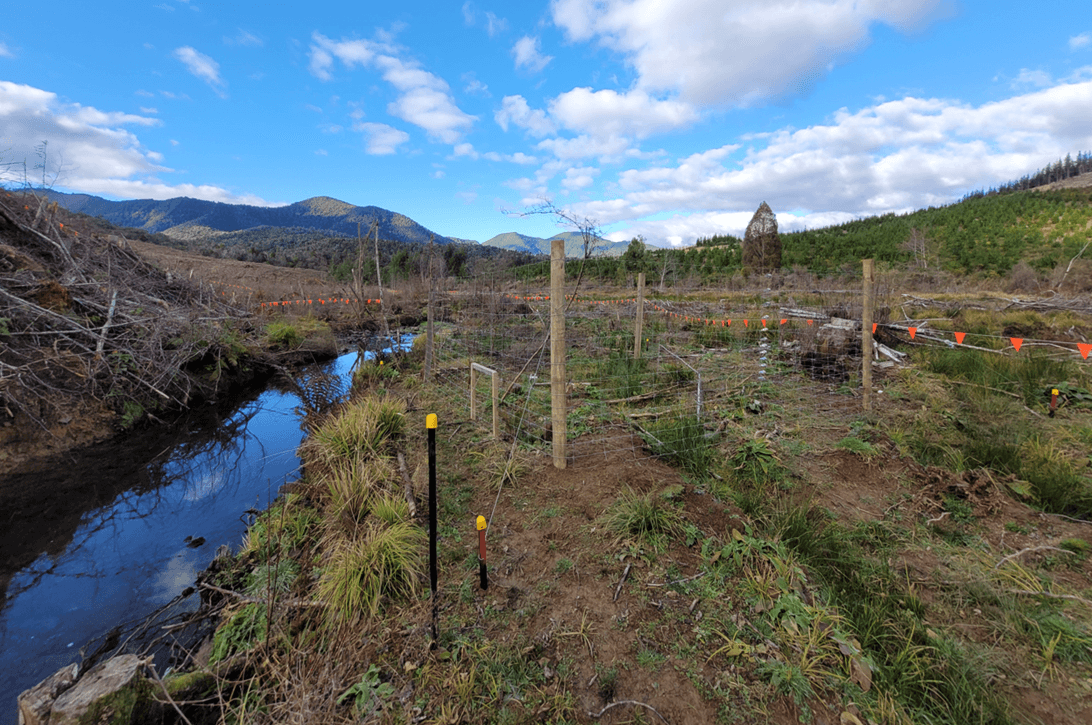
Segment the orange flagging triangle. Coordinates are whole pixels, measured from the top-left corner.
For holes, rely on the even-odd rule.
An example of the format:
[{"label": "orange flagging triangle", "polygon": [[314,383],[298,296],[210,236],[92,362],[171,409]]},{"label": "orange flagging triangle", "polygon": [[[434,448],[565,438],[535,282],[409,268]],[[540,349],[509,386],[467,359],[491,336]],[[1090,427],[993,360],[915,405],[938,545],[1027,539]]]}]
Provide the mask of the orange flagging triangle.
[{"label": "orange flagging triangle", "polygon": [[808,318],[807,323],[809,326],[813,325],[813,320],[809,319]]},{"label": "orange flagging triangle", "polygon": [[877,330],[878,324],[879,323],[873,323],[872,326],[872,334],[875,334]]},{"label": "orange flagging triangle", "polygon": [[915,339],[916,333],[918,328],[916,327],[909,327],[908,329],[911,339]]},{"label": "orange flagging triangle", "polygon": [[784,318],[780,320],[780,324],[783,325],[784,325],[787,323],[787,319],[784,319]]},{"label": "orange flagging triangle", "polygon": [[767,323],[765,319],[763,319],[762,322],[763,327],[765,328]]},{"label": "orange flagging triangle", "polygon": [[1092,352],[1092,344],[1077,343],[1077,347],[1081,354],[1084,359],[1088,359],[1090,352]]},{"label": "orange flagging triangle", "polygon": [[1023,338],[1010,337],[1010,340],[1016,351],[1019,351],[1023,342]]},{"label": "orange flagging triangle", "polygon": [[749,321],[746,319],[743,320],[745,327],[748,327],[749,325]]},{"label": "orange flagging triangle", "polygon": [[954,334],[957,344],[962,344],[965,338],[966,332],[955,332]]}]

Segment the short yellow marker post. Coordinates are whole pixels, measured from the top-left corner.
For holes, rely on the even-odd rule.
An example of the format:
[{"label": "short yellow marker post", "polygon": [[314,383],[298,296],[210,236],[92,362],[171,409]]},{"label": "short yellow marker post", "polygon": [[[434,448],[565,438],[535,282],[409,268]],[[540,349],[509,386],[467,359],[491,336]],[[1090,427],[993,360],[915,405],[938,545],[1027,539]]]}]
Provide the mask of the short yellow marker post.
[{"label": "short yellow marker post", "polygon": [[1057,405],[1057,398],[1058,400],[1059,391],[1057,388],[1053,388],[1051,392],[1051,401],[1050,406],[1049,417],[1054,417]]},{"label": "short yellow marker post", "polygon": [[487,522],[484,516],[479,515],[476,520],[476,527],[478,532],[479,542],[479,565],[481,590],[486,590],[488,586],[487,568],[486,561],[486,536]]}]

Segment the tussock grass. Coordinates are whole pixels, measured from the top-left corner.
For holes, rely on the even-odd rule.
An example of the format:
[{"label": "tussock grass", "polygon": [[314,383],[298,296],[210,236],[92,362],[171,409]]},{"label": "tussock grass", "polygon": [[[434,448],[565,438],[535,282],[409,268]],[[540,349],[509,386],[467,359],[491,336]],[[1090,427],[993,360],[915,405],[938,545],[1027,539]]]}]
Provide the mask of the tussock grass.
[{"label": "tussock grass", "polygon": [[338,414],[319,424],[308,439],[304,446],[308,459],[334,469],[344,463],[384,454],[388,448],[388,443],[399,438],[405,427],[406,404],[404,400],[390,396],[363,398],[350,404]]},{"label": "tussock grass", "polygon": [[652,544],[659,542],[665,536],[677,535],[682,532],[683,520],[669,502],[654,493],[640,494],[627,487],[602,516],[603,524],[608,530],[624,538],[637,540]]},{"label": "tussock grass", "polygon": [[394,475],[393,465],[387,457],[376,457],[365,461],[351,460],[331,469],[323,477],[329,497],[327,513],[329,520],[358,525],[363,522],[373,505],[373,499],[381,494],[388,486]]},{"label": "tussock grass", "polygon": [[655,455],[660,456],[694,476],[701,478],[707,475],[716,458],[716,449],[712,439],[707,437],[703,424],[694,416],[685,414],[678,417],[666,417],[657,424],[651,427],[651,432],[656,438],[646,438],[646,442]]},{"label": "tussock grass", "polygon": [[423,553],[427,543],[424,531],[408,522],[403,521],[392,525],[377,522],[369,525],[363,535],[355,540],[337,538],[330,540],[331,551],[329,564],[325,566],[318,582],[319,597],[327,603],[327,615],[332,623],[350,621],[358,617],[376,617],[385,597],[412,596],[418,592],[424,571]]}]

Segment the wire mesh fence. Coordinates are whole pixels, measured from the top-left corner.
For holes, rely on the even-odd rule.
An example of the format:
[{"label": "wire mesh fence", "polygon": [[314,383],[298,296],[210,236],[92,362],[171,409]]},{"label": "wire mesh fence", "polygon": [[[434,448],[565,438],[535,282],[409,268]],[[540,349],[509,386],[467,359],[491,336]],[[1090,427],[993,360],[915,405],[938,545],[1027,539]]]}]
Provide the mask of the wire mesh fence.
[{"label": "wire mesh fence", "polygon": [[[577,446],[569,450],[569,461],[576,466],[582,456],[642,448],[686,466],[691,456],[709,449],[709,442],[747,418],[765,417],[771,429],[797,418],[802,409],[829,425],[845,425],[861,412],[858,372],[860,368],[859,332],[842,329],[828,335],[829,319],[823,314],[783,317],[781,308],[763,309],[754,303],[646,301],[639,357],[634,356],[636,298],[607,300],[566,300],[566,440],[594,434],[598,442],[595,452]],[[532,445],[549,442],[552,436],[549,366],[549,301],[544,294],[511,295],[481,292],[470,298],[443,300],[434,343],[434,382],[444,397],[464,407],[469,420],[471,362],[499,371],[499,414],[502,434]],[[489,409],[491,392],[489,376],[478,376],[478,424],[484,433],[491,433]]]}]

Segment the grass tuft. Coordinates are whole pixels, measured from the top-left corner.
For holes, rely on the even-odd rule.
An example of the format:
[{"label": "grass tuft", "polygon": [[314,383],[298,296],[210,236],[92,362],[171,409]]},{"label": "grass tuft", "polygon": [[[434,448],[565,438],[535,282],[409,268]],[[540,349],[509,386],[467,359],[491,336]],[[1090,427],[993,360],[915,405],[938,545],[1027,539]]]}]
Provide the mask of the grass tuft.
[{"label": "grass tuft", "polygon": [[363,536],[354,541],[338,539],[331,542],[333,550],[329,564],[324,568],[318,584],[319,597],[327,603],[328,618],[333,622],[348,622],[360,616],[375,617],[379,611],[384,597],[411,596],[417,593],[424,570],[422,554],[425,550],[426,535],[421,529],[407,522],[390,525],[370,524]]},{"label": "grass tuft", "polygon": [[623,537],[631,538],[654,544],[660,541],[662,537],[681,533],[683,529],[683,520],[671,505],[661,497],[653,493],[639,494],[627,488],[610,507],[604,515],[603,522],[607,529]]}]

